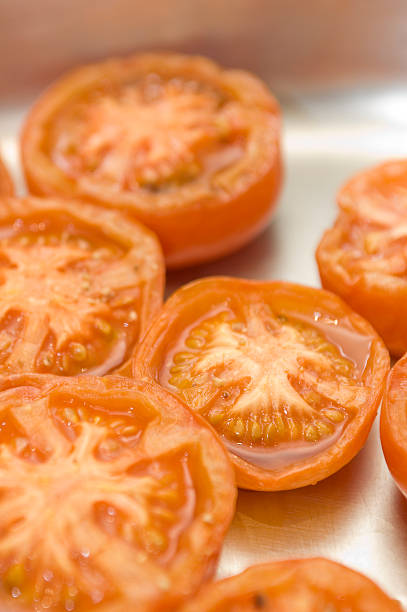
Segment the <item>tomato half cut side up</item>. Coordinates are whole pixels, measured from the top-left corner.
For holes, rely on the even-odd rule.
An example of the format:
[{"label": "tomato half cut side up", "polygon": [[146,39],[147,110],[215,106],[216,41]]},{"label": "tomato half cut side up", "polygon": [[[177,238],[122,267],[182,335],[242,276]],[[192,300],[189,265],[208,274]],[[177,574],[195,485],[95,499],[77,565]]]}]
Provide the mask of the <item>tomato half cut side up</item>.
[{"label": "tomato half cut side up", "polygon": [[389,369],[389,356],[384,344],[370,325],[333,294],[320,290],[282,282],[261,282],[219,277],[195,281],[177,291],[167,302],[136,351],[133,366],[133,376],[153,379],[177,394],[195,411],[208,420],[219,434],[229,451],[237,473],[239,487],[257,490],[285,490],[315,483],[337,471],[353,458],[365,442],[382,395],[386,375]]},{"label": "tomato half cut side up", "polygon": [[381,417],[380,430],[382,449],[389,469],[394,479],[402,493],[407,497],[407,354],[394,365],[389,375],[381,409]]},{"label": "tomato half cut side up", "polygon": [[323,558],[310,558],[306,559],[275,562],[251,567],[239,575],[206,586],[198,596],[179,611],[181,612],[398,612],[402,612],[401,605],[385,593],[369,578],[347,567]]},{"label": "tomato half cut side up", "polygon": [[0,196],[8,196],[14,194],[14,186],[11,177],[0,156]]},{"label": "tomato half cut side up", "polygon": [[0,433],[0,602],[2,612],[122,612],[127,609],[148,612],[171,611],[213,574],[224,535],[233,515],[236,492],[233,470],[224,449],[208,426],[194,415],[175,397],[156,385],[113,376],[99,377],[82,376],[72,379],[47,375],[30,374],[0,380],[0,406],[2,426]]},{"label": "tomato half cut side up", "polygon": [[372,323],[385,342],[392,354],[401,357],[407,350],[407,323],[405,315],[407,307],[407,161],[392,161],[368,170],[353,177],[341,190],[338,195],[339,214],[334,226],[325,233],[318,247],[316,256],[323,287],[338,294],[353,308]]},{"label": "tomato half cut side up", "polygon": [[281,181],[280,112],[278,104],[265,85],[254,76],[240,70],[225,70],[206,58],[166,53],[136,55],[125,59],[110,60],[77,69],[60,79],[43,94],[30,112],[22,136],[22,159],[29,190],[38,195],[63,195],[84,198],[103,206],[125,209],[156,232],[163,246],[167,266],[176,268],[211,260],[232,252],[250,240],[265,227],[274,208]]},{"label": "tomato half cut side up", "polygon": [[51,199],[32,198],[1,198],[0,206],[0,375],[22,372],[34,372],[64,375],[75,375],[87,372],[98,375],[119,369],[124,374],[133,348],[143,333],[151,318],[161,307],[164,281],[164,264],[161,249],[155,236],[140,224],[129,219],[121,212],[98,209],[88,204]]}]

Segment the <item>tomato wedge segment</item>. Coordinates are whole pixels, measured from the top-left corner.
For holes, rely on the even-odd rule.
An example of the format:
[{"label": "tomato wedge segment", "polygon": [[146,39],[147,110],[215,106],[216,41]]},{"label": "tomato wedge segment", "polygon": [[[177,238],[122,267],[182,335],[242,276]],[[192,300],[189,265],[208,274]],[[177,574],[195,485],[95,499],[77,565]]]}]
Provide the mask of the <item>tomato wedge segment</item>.
[{"label": "tomato wedge segment", "polygon": [[37,195],[61,194],[88,199],[100,205],[125,209],[155,231],[163,245],[167,266],[180,267],[216,258],[233,251],[250,240],[265,227],[273,210],[281,182],[280,113],[278,104],[261,80],[243,71],[223,69],[206,58],[167,53],[156,53],[111,60],[79,68],[63,77],[45,92],[30,112],[22,136],[22,158],[28,186]]},{"label": "tomato wedge segment", "polygon": [[0,195],[13,195],[14,191],[14,186],[11,178],[0,156]]},{"label": "tomato wedge segment", "polygon": [[407,496],[407,354],[393,366],[388,378],[381,411],[380,433],[383,452],[389,469],[396,483],[404,495]]},{"label": "tomato wedge segment", "polygon": [[1,430],[0,435],[0,602],[2,611],[99,612],[121,612],[125,609],[147,612],[171,611],[213,574],[224,534],[233,515],[236,492],[232,467],[222,446],[204,422],[198,419],[172,395],[156,385],[113,376],[101,378],[82,376],[75,379],[33,374],[9,377],[0,381]]},{"label": "tomato wedge segment", "polygon": [[0,373],[35,372],[74,375],[88,371],[93,374],[104,374],[120,367],[124,370],[133,348],[162,302],[164,278],[164,265],[161,250],[157,240],[149,230],[117,211],[100,210],[88,204],[51,199],[32,198],[1,198],[0,206]]},{"label": "tomato wedge segment", "polygon": [[216,583],[204,587],[199,595],[183,608],[180,612],[337,612],[402,612],[402,606],[386,594],[369,578],[347,567],[323,558],[311,558],[270,563],[251,567],[240,574]]},{"label": "tomato wedge segment", "polygon": [[385,342],[392,354],[401,357],[407,350],[407,324],[405,314],[407,307],[407,161],[392,161],[368,170],[355,176],[342,189],[338,195],[339,214],[334,226],[326,231],[317,249],[316,256],[323,287],[338,294],[354,309],[372,323]]},{"label": "tomato wedge segment", "polygon": [[372,327],[334,295],[324,291],[283,282],[261,282],[219,277],[195,281],[177,291],[167,302],[136,351],[133,364],[133,376],[153,379],[177,394],[194,410],[209,421],[227,446],[236,470],[238,486],[258,490],[289,489],[315,483],[337,471],[353,458],[364,444],[380,401],[389,364],[389,353]]}]

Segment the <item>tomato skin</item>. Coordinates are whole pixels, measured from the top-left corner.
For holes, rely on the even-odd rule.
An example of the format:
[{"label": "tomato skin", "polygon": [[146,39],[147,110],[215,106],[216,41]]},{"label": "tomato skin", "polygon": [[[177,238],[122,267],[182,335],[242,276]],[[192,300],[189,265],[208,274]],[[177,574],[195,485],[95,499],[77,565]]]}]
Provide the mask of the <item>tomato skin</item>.
[{"label": "tomato skin", "polygon": [[[336,293],[371,323],[383,339],[392,354],[399,357],[407,351],[407,325],[404,314],[407,307],[407,284],[404,279],[403,269],[405,265],[402,245],[397,248],[397,240],[403,239],[401,235],[395,236],[391,252],[386,252],[386,243],[371,253],[368,246],[370,236],[379,235],[391,238],[391,234],[400,230],[407,221],[407,208],[403,196],[407,183],[407,162],[394,160],[377,166],[357,174],[346,183],[338,193],[337,201],[339,213],[334,225],[324,233],[316,252],[316,258],[323,287]],[[378,266],[373,263],[376,257]]]},{"label": "tomato skin", "polygon": [[[277,102],[261,81],[246,72],[237,70],[224,70],[206,58],[165,53],[155,53],[108,61],[80,68],[63,77],[46,91],[32,108],[23,131],[21,145],[23,163],[27,184],[31,192],[38,195],[62,195],[86,199],[102,206],[125,209],[157,233],[163,246],[167,267],[180,268],[215,259],[235,251],[253,238],[267,225],[275,206],[281,183],[282,169],[280,146],[280,110]],[[239,176],[226,178],[224,188],[217,191],[205,185],[204,193],[200,195],[187,185],[175,191],[173,195],[149,194],[108,189],[102,185],[89,190],[62,172],[44,149],[50,123],[57,112],[73,96],[92,85],[96,87],[102,79],[111,79],[114,83],[127,81],[147,72],[183,77],[214,86],[241,105],[253,115],[249,122],[250,150],[242,164]]]},{"label": "tomato skin", "polygon": [[[125,345],[115,363],[104,371],[125,375],[129,372],[130,358],[133,346],[144,333],[152,316],[158,311],[162,303],[165,279],[164,264],[161,248],[156,237],[150,230],[118,211],[97,208],[88,203],[59,199],[3,197],[0,201],[0,223],[6,231],[0,242],[5,260],[1,262],[6,271],[10,271],[10,277],[3,276],[3,288],[7,284],[4,295],[1,321],[6,333],[7,329],[4,323],[9,311],[18,312],[17,321],[23,316],[24,323],[17,332],[6,334],[6,338],[12,337],[21,358],[9,365],[8,359],[14,355],[2,355],[0,373],[4,375],[20,372],[44,372],[38,362],[39,356],[46,339],[44,330],[54,333],[53,324],[57,324],[55,313],[59,308],[59,317],[71,317],[62,332],[73,340],[78,325],[93,329],[84,334],[85,340],[111,341],[112,354],[121,342]],[[127,286],[139,291],[137,306],[139,311],[133,313],[135,322],[114,320],[117,330],[102,319],[101,324],[107,326],[107,331],[98,327],[98,309],[109,317],[115,312],[111,304]],[[82,252],[72,254],[66,243],[61,242],[64,234],[75,236],[75,223],[90,238]],[[120,278],[115,292],[104,291],[104,276],[112,262],[119,262],[119,271],[127,278]],[[29,246],[20,240],[28,240],[41,240],[37,249],[53,249],[51,256],[27,255]],[[123,250],[121,257],[103,260],[104,241]],[[103,355],[97,352],[94,364],[81,370],[103,367]],[[86,263],[98,265],[98,273],[87,274],[87,269],[80,270]],[[81,318],[84,308],[94,308],[92,320]],[[35,340],[25,336],[25,329],[34,329]],[[129,304],[122,307],[121,317],[129,316]],[[42,324],[30,326],[30,315]],[[30,351],[23,351],[22,342],[33,347]],[[71,264],[79,270],[76,275],[69,270]],[[61,258],[65,248],[68,253],[66,261]],[[37,231],[30,231],[31,223],[37,227]],[[57,243],[45,244],[45,238]],[[31,280],[30,273],[35,280],[28,289]],[[30,352],[30,361],[23,359]],[[110,278],[109,282],[114,285],[115,279]],[[63,283],[70,283],[69,290]],[[7,258],[11,251],[11,263]],[[57,355],[57,347],[51,349]],[[15,294],[20,297],[17,303]],[[130,329],[133,323],[135,332]]]},{"label": "tomato skin", "polygon": [[[147,580],[146,572],[142,572],[144,582],[140,584],[118,585],[116,595],[89,607],[85,611],[120,612],[124,609],[136,609],[145,612],[173,611],[214,574],[224,535],[233,517],[236,495],[233,470],[223,447],[203,420],[195,416],[174,396],[153,383],[114,376],[96,377],[79,375],[76,379],[37,374],[26,374],[0,378],[0,409],[2,413],[16,406],[26,407],[27,402],[36,403],[44,398],[49,401],[48,418],[52,419],[61,398],[71,406],[84,409],[85,405],[97,406],[102,404],[104,419],[117,420],[118,406],[128,405],[137,407],[139,402],[143,402],[147,411],[155,416],[145,428],[149,430],[148,438],[133,448],[134,465],[147,465],[166,451],[170,461],[179,440],[181,457],[188,452],[192,467],[195,507],[193,518],[178,535],[178,547],[170,560],[163,565],[150,553],[140,561],[138,548],[133,556],[134,568],[115,567],[116,576],[122,571],[124,576],[136,575],[138,565],[155,565],[157,571]],[[9,593],[5,594],[2,578],[0,582],[0,604],[2,610],[17,609]],[[124,464],[123,472],[117,467],[113,479],[118,486],[133,466]],[[21,612],[44,609],[37,603],[27,604],[21,601]],[[64,469],[63,454],[50,458],[57,473],[59,462]],[[83,448],[80,468],[88,461],[92,464],[92,448],[89,458]],[[58,544],[71,550],[70,532],[66,532],[66,538]],[[105,487],[107,492],[113,476],[107,466]],[[166,432],[171,432],[173,442],[158,442],[161,435],[165,440]],[[48,568],[53,569],[56,559],[45,558]],[[7,438],[2,434],[0,447],[7,445]],[[32,478],[36,479],[35,464],[31,464]],[[0,547],[1,572],[4,572],[4,562]],[[52,606],[52,612],[66,609]],[[135,423],[139,424],[137,412],[134,412]],[[87,492],[84,487],[83,498],[85,505]],[[115,544],[115,536],[111,536],[113,551]],[[78,609],[83,612],[83,606],[79,602]],[[109,463],[100,462],[101,468]],[[109,402],[112,413],[107,411]],[[53,524],[47,526],[51,532]]]},{"label": "tomato skin", "polygon": [[0,195],[14,195],[14,186],[11,178],[1,158],[0,159]]},{"label": "tomato skin", "polygon": [[274,562],[250,567],[242,573],[204,587],[198,596],[183,608],[179,612],[229,612],[234,609],[238,612],[254,612],[259,609],[268,612],[317,612],[332,608],[341,612],[401,612],[401,605],[387,595],[371,580],[362,574],[342,565],[323,558],[311,558],[307,559]]},{"label": "tomato skin", "polygon": [[396,483],[404,495],[407,496],[407,397],[406,391],[407,369],[407,354],[394,365],[389,374],[385,391],[381,410],[380,431],[381,442],[384,455],[389,469]]},{"label": "tomato skin", "polygon": [[133,377],[158,381],[164,364],[168,362],[168,353],[176,344],[178,338],[183,337],[185,330],[195,320],[230,296],[239,303],[251,302],[258,304],[268,300],[285,306],[290,312],[311,316],[315,311],[328,312],[339,321],[348,319],[361,334],[365,334],[372,339],[366,370],[363,376],[366,386],[372,391],[368,401],[337,441],[320,454],[287,466],[265,469],[231,453],[239,487],[252,490],[269,491],[292,489],[316,483],[339,470],[357,454],[365,443],[382,397],[386,375],[389,370],[389,355],[383,343],[368,322],[355,313],[335,295],[325,291],[278,281],[263,282],[223,277],[213,277],[199,280],[186,285],[174,293],[165,304],[161,312],[153,321],[141,344],[136,349],[133,362]]}]

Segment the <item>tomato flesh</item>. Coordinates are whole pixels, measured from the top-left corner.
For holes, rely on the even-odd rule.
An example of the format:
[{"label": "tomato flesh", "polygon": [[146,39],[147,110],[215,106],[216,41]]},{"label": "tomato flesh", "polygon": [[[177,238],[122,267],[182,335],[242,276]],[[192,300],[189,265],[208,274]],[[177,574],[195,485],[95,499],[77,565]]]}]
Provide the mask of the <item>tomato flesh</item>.
[{"label": "tomato flesh", "polygon": [[22,156],[28,187],[34,193],[40,195],[62,194],[85,199],[102,207],[123,209],[155,231],[163,247],[167,267],[181,267],[215,259],[233,251],[249,241],[265,227],[273,210],[281,182],[280,115],[278,104],[265,85],[255,77],[243,71],[225,70],[206,58],[166,53],[136,55],[82,67],[63,77],[44,93],[30,113],[22,134]]},{"label": "tomato flesh", "polygon": [[371,322],[394,355],[402,355],[407,349],[407,325],[405,321],[407,278],[407,166],[404,161],[386,163],[356,175],[342,188],[338,195],[339,214],[333,227],[326,231],[318,247],[316,254],[322,285],[345,299],[350,306]]},{"label": "tomato flesh", "polygon": [[150,73],[133,83],[113,84],[89,93],[60,111],[50,137],[49,151],[58,167],[72,177],[84,182],[101,181],[125,191],[136,192],[141,189],[149,191],[168,190],[198,179],[206,183],[210,177],[216,185],[216,172],[237,161],[243,156],[245,136],[248,128],[244,114],[238,104],[227,99],[221,91],[197,81],[180,77],[168,79],[163,78],[157,74]]},{"label": "tomato flesh", "polygon": [[[115,379],[103,383],[91,378],[80,380],[76,386],[50,377],[23,380],[24,388],[8,389],[0,394],[1,416],[0,443],[0,600],[5,605],[13,601],[20,610],[88,612],[94,609],[121,610],[123,605],[141,605],[143,610],[159,610],[167,594],[170,602],[172,589],[176,590],[172,574],[178,556],[194,555],[185,550],[184,537],[200,523],[212,525],[208,518],[212,510],[217,518],[230,516],[233,505],[233,481],[224,484],[232,495],[232,506],[219,509],[210,489],[202,499],[202,488],[206,475],[205,457],[198,458],[194,450],[199,442],[199,427],[184,418],[184,424],[177,422],[179,407],[173,405],[173,415],[159,413],[165,408],[155,404],[160,399],[151,394],[151,390]],[[217,454],[221,471],[228,468],[221,449],[208,431],[208,452]],[[173,440],[158,440],[160,426],[173,432]],[[203,483],[196,483],[199,472]],[[112,407],[112,392],[117,399]],[[190,577],[192,585],[198,577]]]},{"label": "tomato flesh", "polygon": [[[95,374],[103,374],[118,367],[126,360],[144,325],[142,321],[146,265],[134,244],[127,244],[123,237],[110,237],[88,219],[88,223],[74,214],[69,215],[69,204],[58,214],[45,204],[41,212],[33,211],[7,218],[0,225],[0,368],[5,372],[32,371],[68,375],[75,375],[88,371]],[[31,201],[32,208],[41,207],[41,203]]]},{"label": "tomato flesh", "polygon": [[[279,284],[254,283],[224,279],[205,279],[180,290],[169,302],[160,320],[153,326],[135,357],[134,370],[135,375],[153,375],[163,386],[175,392],[194,410],[210,422],[234,456],[266,473],[292,469],[292,465],[305,464],[326,453],[345,436],[372,401],[372,390],[365,380],[371,376],[371,356],[380,341],[372,328],[362,329],[351,313],[347,313],[339,303],[326,309],[324,294],[302,295],[302,289],[287,284],[287,301],[279,295]],[[378,389],[382,389],[385,370],[378,381]],[[389,359],[382,346],[384,360]],[[300,302],[310,300],[305,307]]]},{"label": "tomato flesh", "polygon": [[303,559],[270,563],[249,568],[241,574],[207,586],[197,598],[182,608],[182,612],[362,612],[401,612],[400,604],[385,594],[376,584],[366,577],[346,567],[325,559]]}]

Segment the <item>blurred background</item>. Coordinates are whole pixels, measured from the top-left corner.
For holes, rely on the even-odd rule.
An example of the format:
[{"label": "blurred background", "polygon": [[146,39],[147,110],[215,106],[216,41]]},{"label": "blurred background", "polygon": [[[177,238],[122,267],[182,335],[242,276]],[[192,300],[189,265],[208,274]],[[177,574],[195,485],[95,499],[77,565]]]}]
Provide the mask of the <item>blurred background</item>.
[{"label": "blurred background", "polygon": [[292,90],[295,81],[295,87],[308,87],[317,85],[364,84],[391,79],[403,80],[407,67],[407,3],[403,0],[247,0],[100,0],[94,2],[82,0],[0,0],[0,95],[3,102],[31,94],[66,69],[81,62],[142,49],[172,49],[209,55],[230,66],[247,68],[257,73],[281,91]]}]

